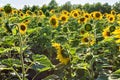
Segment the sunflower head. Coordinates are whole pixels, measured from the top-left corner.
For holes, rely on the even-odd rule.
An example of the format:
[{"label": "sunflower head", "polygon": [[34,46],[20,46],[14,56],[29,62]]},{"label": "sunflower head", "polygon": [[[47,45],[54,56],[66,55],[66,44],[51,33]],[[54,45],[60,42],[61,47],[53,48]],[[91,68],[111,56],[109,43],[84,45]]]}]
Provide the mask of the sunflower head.
[{"label": "sunflower head", "polygon": [[95,39],[93,34],[85,33],[82,38],[81,41],[83,44],[92,45],[95,43]]},{"label": "sunflower head", "polygon": [[87,31],[91,31],[92,29],[92,25],[90,24],[85,24],[85,30]]},{"label": "sunflower head", "polygon": [[73,13],[71,14],[73,18],[78,18],[79,16],[79,15],[78,11],[73,11],[75,12],[71,12]]},{"label": "sunflower head", "polygon": [[41,10],[38,12],[40,16],[44,15],[42,10]]},{"label": "sunflower head", "polygon": [[66,57],[64,53],[63,55],[63,50],[61,49],[61,45],[58,43],[52,43],[52,45],[57,51],[57,55],[56,59],[58,59],[59,60],[61,64],[65,64],[66,65],[69,61],[70,60],[68,56]]},{"label": "sunflower head", "polygon": [[12,10],[12,14],[17,14],[18,13],[17,10]]},{"label": "sunflower head", "polygon": [[111,12],[109,12],[113,15],[116,15],[116,11],[115,10],[111,10]]},{"label": "sunflower head", "polygon": [[68,16],[69,14],[69,12],[65,10],[64,11],[63,9],[61,13]]},{"label": "sunflower head", "polygon": [[19,26],[19,31],[21,35],[22,33],[22,35],[26,33],[27,27],[24,23],[21,23]]},{"label": "sunflower head", "polygon": [[54,28],[58,27],[58,19],[55,15],[50,18],[50,23]]},{"label": "sunflower head", "polygon": [[111,37],[110,27],[107,27],[103,30],[102,35],[104,38],[108,38]]},{"label": "sunflower head", "polygon": [[33,13],[29,10],[27,10],[26,13],[28,15],[32,15]]},{"label": "sunflower head", "polygon": [[90,19],[90,14],[88,13],[84,13],[84,17],[88,19]]},{"label": "sunflower head", "polygon": [[102,15],[101,12],[94,12],[93,14],[93,18],[97,20],[101,20],[102,19]]},{"label": "sunflower head", "polygon": [[115,20],[115,16],[113,15],[109,15],[107,18],[107,20],[111,23],[113,23]]},{"label": "sunflower head", "polygon": [[87,22],[87,18],[83,17],[81,17],[78,19],[78,23],[86,23]]},{"label": "sunflower head", "polygon": [[66,23],[68,20],[68,16],[63,14],[60,16],[60,20],[64,23]]}]

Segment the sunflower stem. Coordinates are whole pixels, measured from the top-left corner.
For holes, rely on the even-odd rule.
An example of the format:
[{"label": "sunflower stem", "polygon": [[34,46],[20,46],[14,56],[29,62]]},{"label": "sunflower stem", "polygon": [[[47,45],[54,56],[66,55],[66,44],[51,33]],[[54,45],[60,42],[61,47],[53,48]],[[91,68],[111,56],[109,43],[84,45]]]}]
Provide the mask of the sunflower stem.
[{"label": "sunflower stem", "polygon": [[22,39],[22,35],[20,33],[20,58],[22,66],[22,80],[25,80],[25,74],[24,61],[23,52],[22,48],[23,46]]}]

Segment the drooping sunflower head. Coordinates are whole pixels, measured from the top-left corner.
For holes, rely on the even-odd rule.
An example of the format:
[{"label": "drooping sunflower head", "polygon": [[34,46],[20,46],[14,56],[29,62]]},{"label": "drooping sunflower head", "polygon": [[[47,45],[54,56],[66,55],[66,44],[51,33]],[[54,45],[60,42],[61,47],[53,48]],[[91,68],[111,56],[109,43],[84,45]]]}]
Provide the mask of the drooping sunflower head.
[{"label": "drooping sunflower head", "polygon": [[87,22],[87,18],[83,17],[81,17],[78,19],[78,23],[82,24],[80,23],[86,23]]},{"label": "drooping sunflower head", "polygon": [[113,23],[115,20],[115,16],[113,15],[109,15],[107,18],[108,22]]},{"label": "drooping sunflower head", "polygon": [[58,43],[52,43],[52,45],[57,51],[57,55],[56,59],[58,59],[59,60],[61,64],[65,64],[66,65],[69,61],[70,60],[69,57],[64,57],[63,53],[61,52],[63,52],[60,44]]},{"label": "drooping sunflower head", "polygon": [[95,39],[93,34],[85,33],[82,38],[81,41],[83,44],[89,45],[93,45],[95,43]]},{"label": "drooping sunflower head", "polygon": [[58,19],[54,14],[50,19],[50,24],[55,28],[59,27],[58,26]]},{"label": "drooping sunflower head", "polygon": [[102,15],[101,12],[97,12],[97,11],[93,13],[93,18],[97,20],[101,20],[102,19]]},{"label": "drooping sunflower head", "polygon": [[20,23],[19,26],[19,31],[21,35],[22,33],[22,35],[26,33],[27,27],[28,26],[23,23]]}]

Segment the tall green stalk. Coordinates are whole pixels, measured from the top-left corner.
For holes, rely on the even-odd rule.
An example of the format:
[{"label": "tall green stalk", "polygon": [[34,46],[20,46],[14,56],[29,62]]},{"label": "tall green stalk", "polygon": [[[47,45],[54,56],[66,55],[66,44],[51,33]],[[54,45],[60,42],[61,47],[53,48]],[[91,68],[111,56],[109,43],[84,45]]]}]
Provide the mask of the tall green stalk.
[{"label": "tall green stalk", "polygon": [[25,71],[24,62],[23,51],[22,46],[23,48],[23,41],[22,43],[23,39],[21,33],[20,35],[20,58],[22,66],[22,80],[25,80]]}]

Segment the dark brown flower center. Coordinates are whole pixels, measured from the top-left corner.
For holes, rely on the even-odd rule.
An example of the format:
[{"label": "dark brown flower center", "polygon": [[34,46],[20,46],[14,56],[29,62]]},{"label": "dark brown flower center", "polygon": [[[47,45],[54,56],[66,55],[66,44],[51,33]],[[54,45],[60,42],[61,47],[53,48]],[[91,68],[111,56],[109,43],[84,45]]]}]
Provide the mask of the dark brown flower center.
[{"label": "dark brown flower center", "polygon": [[62,20],[65,21],[67,19],[64,17],[62,17]]},{"label": "dark brown flower center", "polygon": [[96,13],[96,17],[100,17],[100,14],[98,13]]},{"label": "dark brown flower center", "polygon": [[54,18],[53,17],[51,21],[52,25],[56,25],[56,19]]},{"label": "dark brown flower center", "polygon": [[89,41],[88,38],[84,38],[84,41],[87,42]]},{"label": "dark brown flower center", "polygon": [[25,31],[26,28],[25,25],[21,25],[20,28],[22,31]]}]

